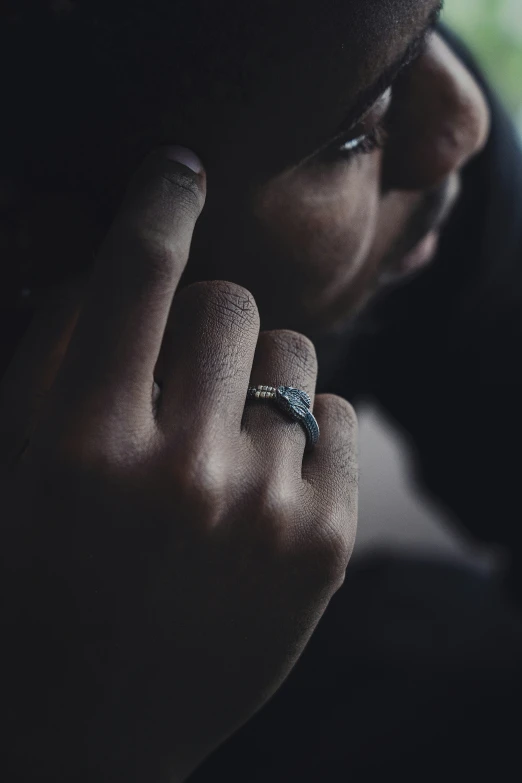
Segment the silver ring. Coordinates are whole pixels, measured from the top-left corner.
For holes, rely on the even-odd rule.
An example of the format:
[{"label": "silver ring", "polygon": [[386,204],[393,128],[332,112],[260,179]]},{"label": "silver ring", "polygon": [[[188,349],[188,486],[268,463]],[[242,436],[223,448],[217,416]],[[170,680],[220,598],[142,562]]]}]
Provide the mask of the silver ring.
[{"label": "silver ring", "polygon": [[311,411],[311,399],[305,391],[292,387],[283,386],[275,387],[261,385],[248,388],[247,400],[270,400],[276,403],[278,408],[294,421],[299,422],[305,431],[307,443],[306,450],[311,450],[317,444],[320,434],[319,425]]}]

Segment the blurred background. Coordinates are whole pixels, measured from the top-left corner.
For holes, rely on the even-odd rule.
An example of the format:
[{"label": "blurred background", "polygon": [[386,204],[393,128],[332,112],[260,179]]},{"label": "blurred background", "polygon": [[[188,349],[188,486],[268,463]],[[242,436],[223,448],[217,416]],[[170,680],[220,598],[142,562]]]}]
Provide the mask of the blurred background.
[{"label": "blurred background", "polygon": [[522,134],[522,0],[446,0],[443,20],[460,33],[479,57],[487,73],[503,95],[505,103],[512,112]]},{"label": "blurred background", "polygon": [[[359,411],[360,431],[360,501],[359,528],[355,554],[361,556],[375,551],[404,552],[423,554],[466,563],[481,570],[494,571],[503,565],[503,552],[482,549],[472,540],[459,533],[456,522],[447,511],[423,496],[411,481],[410,458],[407,444],[374,406],[368,404]],[[522,134],[522,0],[446,0],[443,18],[470,46],[511,112]]]}]

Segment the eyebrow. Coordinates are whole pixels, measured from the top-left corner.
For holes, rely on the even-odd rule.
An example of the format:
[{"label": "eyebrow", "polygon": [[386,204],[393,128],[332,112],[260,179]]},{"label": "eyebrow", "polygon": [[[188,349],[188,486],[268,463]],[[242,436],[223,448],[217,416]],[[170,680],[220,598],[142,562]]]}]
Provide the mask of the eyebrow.
[{"label": "eyebrow", "polygon": [[333,138],[333,142],[340,135],[344,134],[361,121],[370,108],[374,105],[377,100],[393,83],[404,69],[411,65],[420,57],[424,50],[429,35],[437,24],[444,6],[444,0],[441,0],[437,7],[433,9],[426,26],[409,44],[405,51],[397,60],[388,67],[372,85],[359,94],[345,119]]}]

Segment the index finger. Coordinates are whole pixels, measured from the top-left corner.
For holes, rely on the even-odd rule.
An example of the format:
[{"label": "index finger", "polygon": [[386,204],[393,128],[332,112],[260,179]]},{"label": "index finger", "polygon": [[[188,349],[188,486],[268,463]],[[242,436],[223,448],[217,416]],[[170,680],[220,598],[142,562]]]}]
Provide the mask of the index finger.
[{"label": "index finger", "polygon": [[57,382],[57,393],[62,403],[82,402],[82,411],[94,399],[97,410],[115,406],[122,412],[151,399],[154,369],[159,353],[173,297],[187,262],[194,229],[205,202],[206,180],[201,162],[191,151],[178,147],[165,147],[150,154],[132,180],[122,206],[99,252],[87,290],[82,311]]}]

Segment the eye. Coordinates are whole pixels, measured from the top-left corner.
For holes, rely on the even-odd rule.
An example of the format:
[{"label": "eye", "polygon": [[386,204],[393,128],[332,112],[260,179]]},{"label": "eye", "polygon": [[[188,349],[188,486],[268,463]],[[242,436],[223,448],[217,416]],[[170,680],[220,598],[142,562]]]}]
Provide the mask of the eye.
[{"label": "eye", "polygon": [[383,118],[379,123],[374,126],[371,130],[364,134],[343,142],[342,139],[338,139],[321,152],[320,157],[323,162],[328,163],[333,163],[341,161],[350,161],[361,155],[369,154],[378,149],[384,148],[387,138],[387,134]]},{"label": "eye", "polygon": [[367,154],[384,147],[387,137],[385,126],[386,115],[391,104],[392,94],[392,89],[388,88],[357,124],[347,129],[344,134],[340,134],[318,154],[320,159],[329,163],[341,160],[347,161],[363,154]]},{"label": "eye", "polygon": [[350,140],[338,147],[338,154],[348,158],[360,154],[368,154],[377,149],[382,149],[386,143],[387,135],[383,120],[367,133]]},{"label": "eye", "polygon": [[365,134],[349,141],[348,141],[340,147],[340,152],[350,152],[355,150],[365,143],[369,136],[369,134]]}]

